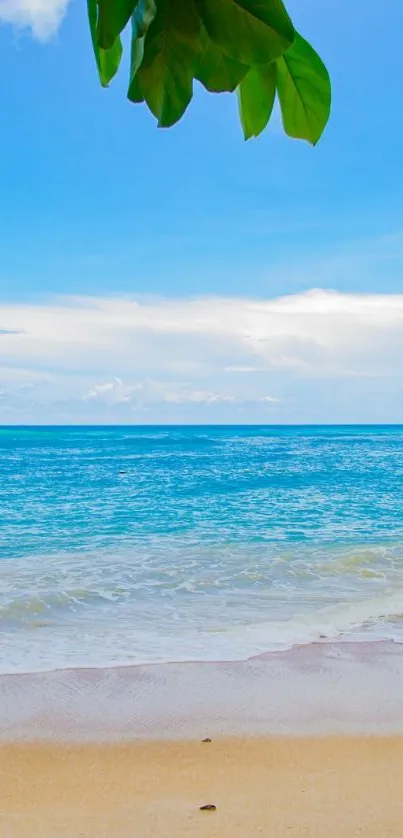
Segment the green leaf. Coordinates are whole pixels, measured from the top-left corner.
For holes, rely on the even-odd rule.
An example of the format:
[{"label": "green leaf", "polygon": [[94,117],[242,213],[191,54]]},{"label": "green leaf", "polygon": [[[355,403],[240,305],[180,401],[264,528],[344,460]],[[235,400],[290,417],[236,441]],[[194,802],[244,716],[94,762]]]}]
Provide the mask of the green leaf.
[{"label": "green leaf", "polygon": [[248,67],[230,58],[226,55],[212,42],[203,27],[200,39],[203,49],[201,57],[196,70],[196,77],[208,91],[217,93],[222,92],[233,92],[237,87],[248,71]]},{"label": "green leaf", "polygon": [[314,145],[318,142],[328,121],[331,105],[331,86],[328,71],[318,55],[308,42],[297,33],[292,47],[277,61],[277,88],[285,131],[290,137],[304,139]]},{"label": "green leaf", "polygon": [[138,77],[138,71],[144,56],[144,47],[145,39],[148,29],[156,14],[156,7],[155,0],[139,0],[132,16],[131,64],[130,69],[130,80],[128,92],[128,98],[133,102],[143,102],[144,98],[141,89]]},{"label": "green leaf", "polygon": [[245,139],[258,136],[268,124],[274,105],[276,90],[276,64],[274,62],[266,65],[257,65],[251,68],[241,83],[238,89],[238,95],[239,111]]},{"label": "green leaf", "polygon": [[192,99],[193,91],[193,81],[200,52],[199,34],[200,30],[200,23],[193,0],[158,0],[157,13],[146,34],[144,45],[144,56],[137,73],[139,86],[150,109],[157,119],[160,127],[169,127],[180,119]]},{"label": "green leaf", "polygon": [[195,0],[204,25],[212,41],[229,57],[246,65],[267,63],[280,57],[293,41],[295,32],[292,23],[281,0]]},{"label": "green leaf", "polygon": [[111,47],[106,50],[99,47],[97,39],[98,5],[97,0],[87,0],[88,15],[92,41],[95,58],[100,79],[102,86],[107,87],[115,75],[119,67],[122,55],[122,47],[120,38],[117,38]]},{"label": "green leaf", "polygon": [[131,80],[128,92],[128,98],[131,102],[136,103],[143,103],[145,100],[139,81],[138,74]]},{"label": "green leaf", "polygon": [[137,0],[98,0],[99,7],[99,11],[97,31],[97,39],[99,46],[105,49],[110,49],[114,43],[126,26],[136,6]]}]

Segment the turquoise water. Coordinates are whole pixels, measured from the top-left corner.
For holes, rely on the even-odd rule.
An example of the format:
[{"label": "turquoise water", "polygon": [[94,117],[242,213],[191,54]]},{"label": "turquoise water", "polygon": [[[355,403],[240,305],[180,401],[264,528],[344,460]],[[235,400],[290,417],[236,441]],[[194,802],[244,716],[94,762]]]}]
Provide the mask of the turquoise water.
[{"label": "turquoise water", "polygon": [[403,639],[403,427],[253,427],[0,428],[0,672],[28,671],[86,665],[95,666],[177,660],[238,659],[327,637]]}]

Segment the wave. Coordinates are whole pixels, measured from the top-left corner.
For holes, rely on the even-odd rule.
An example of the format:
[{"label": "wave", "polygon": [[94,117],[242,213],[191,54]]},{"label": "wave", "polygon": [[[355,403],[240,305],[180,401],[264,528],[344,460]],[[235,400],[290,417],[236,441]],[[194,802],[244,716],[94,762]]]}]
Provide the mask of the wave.
[{"label": "wave", "polygon": [[248,542],[211,544],[167,536],[125,546],[120,551],[99,549],[93,552],[29,557],[1,562],[0,589],[0,672],[27,671],[84,666],[97,667],[179,661],[238,660],[325,640],[387,638],[403,643],[403,544],[357,545],[349,549],[323,545],[265,545]]},{"label": "wave", "polygon": [[[393,640],[403,642],[403,588],[401,590],[364,600],[342,603],[323,608],[305,615],[297,615],[291,620],[270,622],[247,626],[245,632],[245,642],[250,643],[254,641],[262,643],[268,642],[269,646],[283,649],[308,644],[322,640],[333,640],[363,629],[370,634],[371,628],[376,628],[380,634]],[[402,621],[402,629],[400,629],[399,621]]]},{"label": "wave", "polygon": [[[30,595],[16,598],[0,607],[0,619],[3,642],[0,657],[0,672],[27,672],[69,668],[118,666],[193,661],[243,660],[264,654],[319,642],[343,640],[371,640],[388,639],[403,643],[403,588],[379,596],[312,609],[309,613],[296,613],[289,619],[263,620],[241,624],[234,622],[212,625],[202,621],[202,615],[192,622],[168,620],[156,609],[148,623],[132,609],[121,618],[119,604],[110,603],[108,592],[103,595],[84,589],[49,594],[45,596]],[[95,602],[111,605],[105,609],[91,608],[84,623],[81,618],[82,610]]]},{"label": "wave", "polygon": [[20,594],[0,604],[0,623],[31,621],[34,617],[53,616],[60,616],[63,611],[73,612],[89,604],[95,605],[112,601],[114,596],[112,591],[102,593],[92,590],[78,588],[67,591],[51,592],[41,594],[36,593]]}]

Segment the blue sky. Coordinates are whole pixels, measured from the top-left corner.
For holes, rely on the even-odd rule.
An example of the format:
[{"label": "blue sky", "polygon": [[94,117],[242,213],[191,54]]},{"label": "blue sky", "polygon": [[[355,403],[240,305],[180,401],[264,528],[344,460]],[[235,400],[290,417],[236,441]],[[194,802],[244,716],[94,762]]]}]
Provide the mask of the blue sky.
[{"label": "blue sky", "polygon": [[[125,100],[126,66],[108,92],[100,89],[93,64],[83,2],[71,0],[59,25],[64,0],[0,0],[0,68],[1,72],[0,207],[0,421],[399,421],[403,415],[403,391],[399,365],[403,335],[402,277],[403,273],[403,130],[401,37],[403,10],[397,0],[390,0],[387,16],[378,2],[357,0],[342,10],[336,0],[291,0],[289,7],[297,27],[316,47],[328,65],[333,81],[333,112],[327,131],[316,149],[283,137],[279,118],[257,141],[243,142],[234,97],[208,95],[198,89],[184,120],[170,131],[160,131],[144,106],[132,106]],[[141,305],[141,323],[134,308],[129,324],[124,315],[127,296]],[[71,343],[70,336],[84,309],[87,318]],[[385,295],[380,307],[372,295]],[[201,329],[199,309],[207,325]]]}]

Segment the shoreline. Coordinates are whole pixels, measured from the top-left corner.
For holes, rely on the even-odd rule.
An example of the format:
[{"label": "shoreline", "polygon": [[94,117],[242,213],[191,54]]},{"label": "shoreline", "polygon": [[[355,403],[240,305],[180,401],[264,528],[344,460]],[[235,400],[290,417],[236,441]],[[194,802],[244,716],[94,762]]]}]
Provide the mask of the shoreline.
[{"label": "shoreline", "polygon": [[[264,835],[339,838],[355,838],[362,834],[369,838],[400,838],[403,831],[403,811],[400,798],[403,763],[403,737],[356,737],[348,736],[292,738],[269,737],[213,739],[209,744],[196,741],[151,741],[98,745],[92,744],[28,743],[0,744],[0,832],[8,838],[68,838],[77,834],[91,838],[134,838],[186,838],[190,834],[196,838],[252,838]],[[201,811],[200,806],[215,805],[216,811]]]},{"label": "shoreline", "polygon": [[403,649],[400,644],[385,641],[349,643],[321,643],[265,655],[238,662],[165,664],[97,669],[74,669],[30,674],[0,675],[0,742],[56,741],[70,743],[120,742],[138,740],[188,740],[206,737],[335,735],[374,734],[403,734]]},{"label": "shoreline", "polygon": [[357,640],[352,637],[348,639],[333,639],[323,638],[307,643],[299,643],[285,649],[273,650],[238,658],[222,658],[202,659],[196,658],[155,661],[126,662],[101,665],[90,665],[86,664],[60,667],[56,666],[47,668],[8,672],[0,672],[0,679],[34,676],[51,675],[58,673],[91,672],[111,672],[124,670],[134,672],[138,669],[150,669],[175,667],[224,665],[226,666],[246,664],[255,661],[273,659],[289,656],[300,650],[316,649],[328,646],[343,648],[354,647],[358,648],[363,647],[381,651],[390,647],[402,647],[403,656],[403,640],[377,637]]},{"label": "shoreline", "polygon": [[[77,669],[0,676],[0,834],[12,838],[111,838],[189,838],[261,838],[272,835],[278,838],[359,838],[400,838],[403,833],[403,808],[400,802],[403,765],[403,647],[388,641],[349,643],[318,643],[281,653],[271,653],[241,662],[167,664],[95,669]],[[212,811],[200,811],[205,804],[217,807]]]}]

